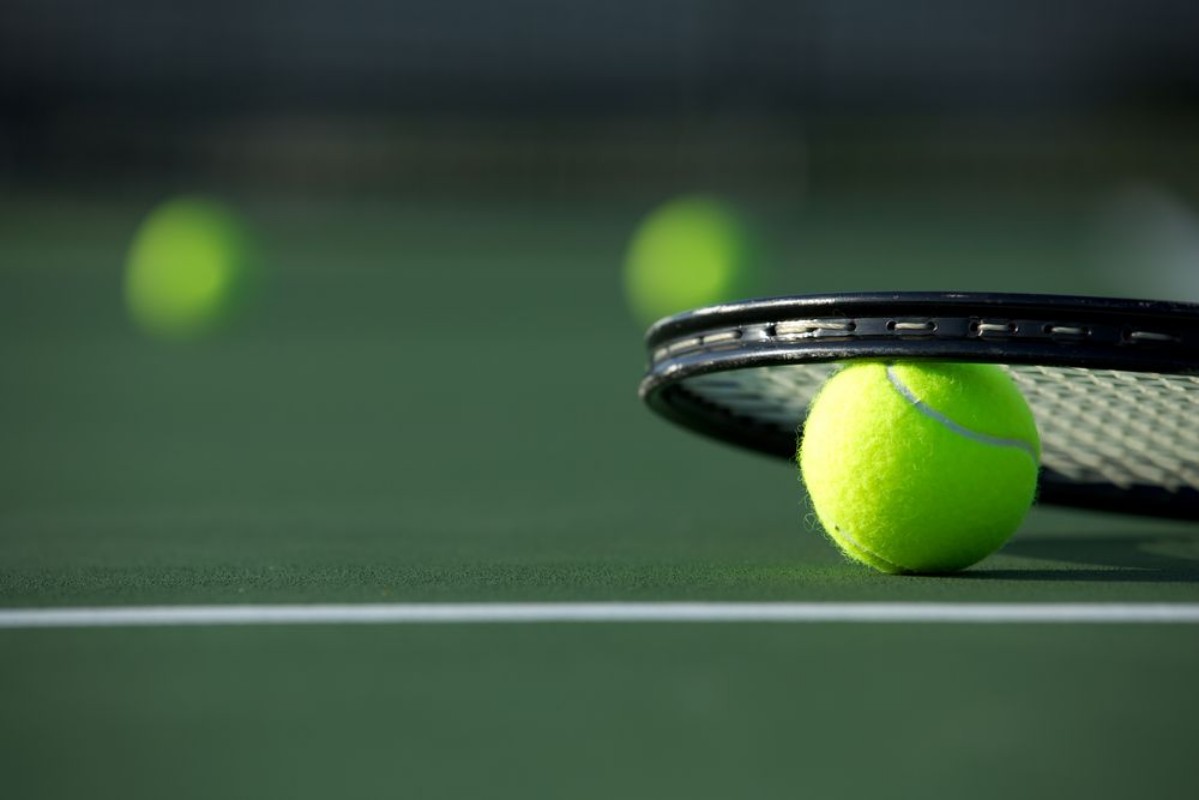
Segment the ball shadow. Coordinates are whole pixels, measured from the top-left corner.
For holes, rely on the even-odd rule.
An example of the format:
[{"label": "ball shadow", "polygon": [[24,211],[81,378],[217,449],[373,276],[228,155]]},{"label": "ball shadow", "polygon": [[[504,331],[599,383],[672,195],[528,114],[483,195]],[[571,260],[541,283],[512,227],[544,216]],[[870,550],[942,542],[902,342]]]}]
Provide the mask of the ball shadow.
[{"label": "ball shadow", "polygon": [[1060,568],[1033,567],[1028,569],[984,569],[958,573],[961,578],[985,580],[1019,580],[1032,581],[1055,580],[1105,582],[1168,583],[1199,583],[1199,535],[1154,533],[1141,535],[1121,534],[1105,536],[1069,537],[1058,536],[1021,538],[1011,542],[999,552],[1003,555],[1074,565]]}]

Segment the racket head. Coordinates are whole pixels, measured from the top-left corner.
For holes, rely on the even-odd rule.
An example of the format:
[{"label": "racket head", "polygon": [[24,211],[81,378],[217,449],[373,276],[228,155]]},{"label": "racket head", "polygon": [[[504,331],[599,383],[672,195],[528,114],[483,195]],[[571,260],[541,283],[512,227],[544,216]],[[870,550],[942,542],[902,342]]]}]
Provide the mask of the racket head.
[{"label": "racket head", "polygon": [[1037,420],[1043,447],[1040,502],[1189,519],[1199,519],[1199,304],[1056,295],[977,293],[881,292],[782,297],[713,306],[669,317],[655,324],[646,335],[649,363],[639,394],[653,411],[693,431],[742,447],[793,461],[809,403],[821,385],[843,363],[858,360],[975,362],[1002,365],[1021,387]]}]

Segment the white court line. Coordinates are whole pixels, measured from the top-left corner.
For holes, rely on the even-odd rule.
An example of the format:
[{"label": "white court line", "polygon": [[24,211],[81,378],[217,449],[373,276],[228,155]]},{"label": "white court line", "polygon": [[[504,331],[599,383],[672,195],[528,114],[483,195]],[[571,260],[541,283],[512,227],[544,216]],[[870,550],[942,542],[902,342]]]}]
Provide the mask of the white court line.
[{"label": "white court line", "polygon": [[613,602],[609,603],[465,603],[167,606],[70,608],[0,609],[0,627],[13,629],[101,627],[366,624],[665,623],[1081,623],[1136,624],[1154,623],[1199,624],[1199,604],[1011,603],[941,603],[657,602],[639,603]]}]

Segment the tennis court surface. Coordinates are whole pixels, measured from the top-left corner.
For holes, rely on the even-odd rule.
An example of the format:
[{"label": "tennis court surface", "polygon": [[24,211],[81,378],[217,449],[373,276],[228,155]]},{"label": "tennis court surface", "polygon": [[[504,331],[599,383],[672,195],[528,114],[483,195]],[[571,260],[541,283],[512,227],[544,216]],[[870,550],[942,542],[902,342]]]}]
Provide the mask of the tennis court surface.
[{"label": "tennis court surface", "polygon": [[[971,570],[949,577],[887,577],[844,561],[811,525],[795,470],[691,435],[654,418],[635,398],[645,356],[613,273],[640,205],[478,202],[474,205],[244,202],[271,263],[258,304],[223,335],[184,344],[151,341],[130,327],[120,304],[120,263],[148,197],[9,196],[0,215],[0,749],[5,797],[782,797],[921,796],[1192,797],[1199,712],[1199,543],[1193,524],[1037,507],[1008,547]],[[1047,212],[1001,217],[943,208],[925,218],[850,205],[814,210],[783,230],[784,263],[824,265],[779,277],[789,290],[877,288],[881,271],[837,272],[841,262],[875,263],[926,227],[976,224],[980,244],[938,253],[909,247],[900,259],[920,264],[929,283],[945,284],[959,255],[1023,265],[980,288],[1086,291],[1077,274],[1044,271],[1060,240]],[[63,616],[98,607],[111,616]]]}]

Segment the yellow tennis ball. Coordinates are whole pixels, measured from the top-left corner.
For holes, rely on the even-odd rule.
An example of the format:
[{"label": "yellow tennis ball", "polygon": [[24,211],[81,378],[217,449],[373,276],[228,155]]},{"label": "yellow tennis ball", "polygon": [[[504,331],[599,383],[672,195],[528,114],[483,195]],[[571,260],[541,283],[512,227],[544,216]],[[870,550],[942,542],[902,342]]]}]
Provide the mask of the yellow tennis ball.
[{"label": "yellow tennis ball", "polygon": [[1022,522],[1035,496],[1041,445],[1031,409],[1010,377],[999,367],[977,364],[860,362],[845,367],[828,381],[811,404],[797,458],[814,510],[825,531],[848,557],[887,573],[934,573],[964,569],[1001,547]]},{"label": "yellow tennis ball", "polygon": [[624,280],[628,303],[637,319],[645,325],[675,313],[721,302],[743,299],[758,292],[759,268],[756,245],[741,218],[730,205],[714,197],[696,195],[677,198],[655,209],[641,222],[630,241],[625,259]]},{"label": "yellow tennis ball", "polygon": [[166,339],[191,339],[209,332],[225,320],[247,283],[249,266],[247,234],[239,219],[225,206],[207,199],[184,197],[165,202],[150,213],[136,233],[128,257],[125,276],[125,299],[130,315],[138,326],[151,335]]}]

